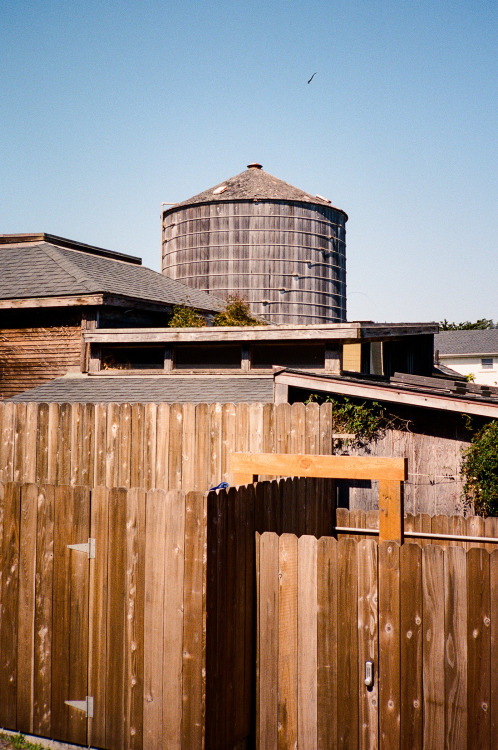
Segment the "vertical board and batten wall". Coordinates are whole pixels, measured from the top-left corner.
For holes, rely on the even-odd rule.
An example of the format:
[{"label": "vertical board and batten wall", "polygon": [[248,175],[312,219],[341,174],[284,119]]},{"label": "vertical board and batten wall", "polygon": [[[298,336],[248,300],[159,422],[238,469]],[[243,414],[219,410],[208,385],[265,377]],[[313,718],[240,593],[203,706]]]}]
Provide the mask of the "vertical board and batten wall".
[{"label": "vertical board and batten wall", "polygon": [[[337,450],[337,443],[333,440],[332,404],[184,404],[41,404],[0,402],[0,480],[53,484],[195,490],[203,492],[223,481],[230,481],[229,456],[231,452],[256,452],[330,454]],[[409,475],[404,490],[405,509],[411,513],[450,514],[461,511],[461,482],[459,472],[463,443],[454,436],[441,437],[405,432],[391,431],[367,449],[351,451],[351,455],[403,456],[408,458]],[[352,482],[349,491],[349,508],[366,510],[377,507],[378,483]]]}]

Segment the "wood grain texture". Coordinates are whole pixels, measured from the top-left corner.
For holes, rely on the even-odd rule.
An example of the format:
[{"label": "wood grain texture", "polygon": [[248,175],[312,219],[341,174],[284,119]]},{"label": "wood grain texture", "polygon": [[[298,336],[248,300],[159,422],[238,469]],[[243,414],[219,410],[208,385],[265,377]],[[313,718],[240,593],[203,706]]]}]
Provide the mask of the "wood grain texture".
[{"label": "wood grain texture", "polygon": [[359,689],[358,684],[358,618],[357,614],[358,598],[357,567],[357,542],[353,539],[343,538],[338,542],[337,554],[338,598],[337,645],[337,748],[352,748],[358,746]]},{"label": "wood grain texture", "polygon": [[444,701],[442,697],[444,693],[444,614],[443,597],[444,577],[443,548],[433,545],[426,545],[422,551],[422,587],[423,609],[423,681],[424,703],[424,747],[444,747],[444,732],[445,728]]},{"label": "wood grain texture", "polygon": [[298,670],[297,678],[298,686],[298,744],[301,748],[305,747],[311,750],[316,750],[317,744],[317,584],[317,543],[314,537],[306,535],[299,538],[298,543]]},{"label": "wood grain texture", "polygon": [[467,604],[468,608],[467,631],[467,719],[468,743],[476,750],[489,746],[490,724],[490,605],[489,554],[484,549],[473,547],[467,554],[467,573],[470,582],[467,587]]},{"label": "wood grain texture", "polygon": [[296,535],[284,534],[279,539],[279,571],[278,578],[279,582],[278,643],[278,746],[280,750],[297,746],[298,730],[298,548],[298,541]]},{"label": "wood grain texture", "polygon": [[422,682],[423,665],[422,660],[423,635],[422,622],[423,609],[422,598],[422,568],[421,549],[418,544],[406,543],[400,547],[400,625],[401,695],[401,748],[410,748],[414,750],[423,750],[423,705]]},{"label": "wood grain texture", "polygon": [[[377,544],[373,539],[364,539],[358,542],[357,551],[358,575],[358,678],[359,700],[359,742],[358,747],[362,750],[375,750],[379,747],[378,730],[378,677],[375,673],[378,666],[378,605]],[[372,661],[374,668],[374,683],[369,689],[364,685],[365,673],[365,665],[366,661]]]},{"label": "wood grain texture", "polygon": [[445,750],[455,750],[467,747],[467,571],[467,562],[465,550],[460,547],[451,546],[445,552],[444,576],[445,610],[445,687]]},{"label": "wood grain texture", "polygon": [[258,603],[259,633],[258,637],[259,651],[259,725],[256,729],[261,750],[278,750],[278,735],[277,731],[278,721],[278,620],[277,616],[279,608],[278,571],[278,537],[270,532],[261,535],[259,542],[260,550],[260,561]]},{"label": "wood grain texture", "polygon": [[337,648],[338,640],[337,629],[338,615],[337,544],[335,539],[323,537],[318,540],[317,559],[317,710],[317,746],[319,750],[326,750],[337,745],[337,704],[338,700],[337,689],[338,672],[337,667]]},{"label": "wood grain texture", "polygon": [[18,628],[19,567],[20,545],[20,487],[15,484],[8,483],[4,489],[2,508],[2,532],[1,563],[0,568],[2,573],[1,586],[1,602],[2,606],[0,624],[0,668],[2,676],[0,683],[0,724],[4,727],[10,729],[16,729],[17,711],[17,650]]},{"label": "wood grain texture", "polygon": [[388,747],[392,750],[400,747],[401,697],[400,653],[400,568],[399,563],[400,547],[393,542],[380,542],[379,547],[379,650],[379,727],[380,747]]}]

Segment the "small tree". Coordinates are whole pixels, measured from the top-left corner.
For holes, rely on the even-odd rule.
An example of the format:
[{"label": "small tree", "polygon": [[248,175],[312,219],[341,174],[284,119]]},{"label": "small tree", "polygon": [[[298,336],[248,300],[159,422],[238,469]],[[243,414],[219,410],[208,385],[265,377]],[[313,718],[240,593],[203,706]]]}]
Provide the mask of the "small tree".
[{"label": "small tree", "polygon": [[206,326],[206,321],[196,310],[184,304],[174,306],[172,316],[168,324],[169,327],[179,328],[200,327]]},{"label": "small tree", "polygon": [[461,473],[465,481],[463,490],[466,503],[469,507],[473,506],[474,512],[484,516],[491,515],[498,515],[498,420],[493,420],[474,435],[470,445],[464,452]]},{"label": "small tree", "polygon": [[474,322],[469,321],[459,322],[461,323],[450,322],[445,319],[439,323],[439,328],[443,331],[466,330],[480,330],[493,328],[494,324],[492,319],[486,319],[482,318]]},{"label": "small tree", "polygon": [[248,301],[244,298],[236,294],[228,295],[225,308],[214,317],[213,326],[256,326],[265,325],[265,322],[259,320],[251,315]]}]

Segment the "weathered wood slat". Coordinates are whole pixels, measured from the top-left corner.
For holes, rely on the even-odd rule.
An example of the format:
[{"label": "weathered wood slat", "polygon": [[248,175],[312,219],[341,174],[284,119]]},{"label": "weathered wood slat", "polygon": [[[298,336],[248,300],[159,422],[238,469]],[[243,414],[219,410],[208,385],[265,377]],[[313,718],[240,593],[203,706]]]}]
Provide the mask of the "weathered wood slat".
[{"label": "weathered wood slat", "polygon": [[403,544],[400,549],[400,633],[401,707],[401,748],[410,748],[414,750],[422,750],[423,745],[422,650],[423,646],[422,617],[423,612],[422,599],[422,569],[421,548],[416,544]]},{"label": "weathered wood slat", "polygon": [[380,747],[388,747],[393,750],[400,747],[401,689],[400,660],[400,585],[399,546],[393,542],[381,542],[379,546],[379,658],[379,741]]},{"label": "weathered wood slat", "polygon": [[444,575],[443,550],[440,546],[428,545],[423,548],[422,555],[423,638],[423,682],[424,704],[424,742],[423,747],[444,747],[445,718],[444,713],[444,702],[441,698],[444,694],[444,607],[441,599],[444,583]]},{"label": "weathered wood slat", "polygon": [[342,538],[338,543],[337,552],[338,581],[337,654],[337,744],[338,748],[358,747],[358,715],[359,710],[358,667],[357,613],[358,599],[357,566],[357,542],[353,539]]},{"label": "weathered wood slat", "polygon": [[[362,750],[377,750],[379,746],[378,731],[378,705],[379,701],[378,678],[375,672],[379,663],[378,656],[378,606],[377,543],[371,539],[365,539],[358,542],[357,552],[358,572],[358,679],[359,701],[359,726],[358,747]],[[364,682],[365,678],[365,665],[367,661],[372,662],[374,671],[374,681],[372,686],[367,688]]]},{"label": "weathered wood slat", "polygon": [[456,547],[450,547],[445,551],[444,572],[444,580],[445,610],[444,614],[445,628],[445,743],[444,747],[448,750],[467,746],[467,569],[467,562],[465,549]]}]

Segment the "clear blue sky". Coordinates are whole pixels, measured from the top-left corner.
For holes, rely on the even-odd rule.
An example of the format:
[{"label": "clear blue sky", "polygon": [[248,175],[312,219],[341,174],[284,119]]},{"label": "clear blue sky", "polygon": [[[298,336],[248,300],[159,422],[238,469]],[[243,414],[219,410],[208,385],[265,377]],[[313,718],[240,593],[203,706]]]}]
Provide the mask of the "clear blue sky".
[{"label": "clear blue sky", "polygon": [[181,201],[245,169],[248,162],[259,161],[267,171],[311,193],[323,194],[347,213],[348,318],[397,321],[498,318],[497,259],[497,47],[498,5],[495,0],[348,0],[216,2],[209,1],[9,0],[0,9],[0,233],[44,231],[144,257],[144,264],[160,270],[160,201]]}]

